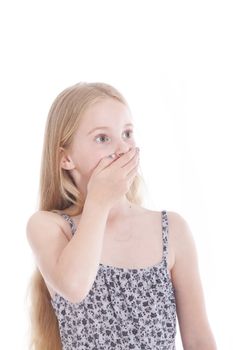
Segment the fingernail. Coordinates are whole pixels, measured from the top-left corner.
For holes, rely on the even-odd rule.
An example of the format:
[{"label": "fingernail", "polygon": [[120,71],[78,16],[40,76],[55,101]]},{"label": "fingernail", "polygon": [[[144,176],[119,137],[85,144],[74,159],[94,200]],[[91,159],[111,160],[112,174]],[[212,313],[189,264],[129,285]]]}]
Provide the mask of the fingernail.
[{"label": "fingernail", "polygon": [[110,158],[114,159],[116,157],[115,153],[112,154],[107,157]]}]

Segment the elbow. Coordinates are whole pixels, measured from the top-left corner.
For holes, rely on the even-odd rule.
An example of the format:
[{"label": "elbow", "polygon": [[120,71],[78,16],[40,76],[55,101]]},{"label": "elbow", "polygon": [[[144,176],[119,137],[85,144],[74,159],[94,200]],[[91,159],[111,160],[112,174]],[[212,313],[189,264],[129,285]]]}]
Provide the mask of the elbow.
[{"label": "elbow", "polygon": [[81,287],[80,284],[68,284],[67,283],[66,288],[62,289],[64,290],[64,293],[62,293],[66,300],[72,303],[76,303],[74,304],[81,303],[86,298],[89,292],[89,289],[87,288]]},{"label": "elbow", "polygon": [[79,290],[71,290],[73,291],[69,291],[66,296],[66,299],[70,302],[75,304],[80,303],[85,300],[85,299],[88,294],[88,293],[83,292]]},{"label": "elbow", "polygon": [[57,289],[60,290],[60,294],[68,301],[72,303],[81,303],[87,296],[93,284],[93,279],[88,279],[87,274],[86,272],[85,274],[79,273],[74,273],[74,271],[64,271],[64,269],[57,269],[56,274],[56,281],[58,282]]},{"label": "elbow", "polygon": [[65,299],[69,302],[77,304],[77,303],[81,303],[86,297],[88,294],[90,289],[89,286],[88,282],[85,275],[85,278],[78,273],[78,274],[72,272],[74,271],[64,271],[64,269],[61,269],[57,268],[56,271],[55,279],[56,283],[56,287],[54,289]]}]

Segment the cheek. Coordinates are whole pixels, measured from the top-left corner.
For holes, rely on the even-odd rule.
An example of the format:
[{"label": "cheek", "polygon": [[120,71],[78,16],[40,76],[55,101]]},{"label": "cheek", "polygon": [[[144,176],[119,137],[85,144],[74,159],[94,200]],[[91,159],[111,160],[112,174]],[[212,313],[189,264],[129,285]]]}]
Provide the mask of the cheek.
[{"label": "cheek", "polygon": [[94,169],[95,169],[99,162],[105,155],[100,154],[86,153],[86,154],[82,156],[79,163],[81,170],[82,175],[89,177],[92,173]]},{"label": "cheek", "polygon": [[91,169],[89,170],[93,171],[102,159],[108,156],[111,153],[104,151],[106,152],[101,151],[94,154],[93,154],[90,160],[90,167]]}]

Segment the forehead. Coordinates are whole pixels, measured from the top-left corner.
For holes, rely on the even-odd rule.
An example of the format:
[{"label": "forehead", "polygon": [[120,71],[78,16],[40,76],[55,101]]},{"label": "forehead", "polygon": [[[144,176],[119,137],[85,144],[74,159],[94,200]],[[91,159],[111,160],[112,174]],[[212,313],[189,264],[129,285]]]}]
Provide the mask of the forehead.
[{"label": "forehead", "polygon": [[106,99],[100,100],[96,102],[92,105],[87,108],[83,114],[79,127],[79,128],[86,129],[90,127],[96,127],[101,125],[112,126],[116,123],[119,124],[130,122],[132,123],[132,117],[129,108],[124,104],[119,101],[112,98],[108,98]]}]

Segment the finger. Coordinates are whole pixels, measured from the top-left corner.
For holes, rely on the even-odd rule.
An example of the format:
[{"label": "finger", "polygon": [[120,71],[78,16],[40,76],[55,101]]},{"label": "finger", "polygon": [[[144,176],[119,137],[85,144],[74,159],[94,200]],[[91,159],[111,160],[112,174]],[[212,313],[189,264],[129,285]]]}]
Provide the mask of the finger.
[{"label": "finger", "polygon": [[137,175],[139,164],[138,162],[135,166],[134,164],[134,167],[130,169],[131,170],[127,173],[126,178],[126,179],[130,179],[133,175],[134,177],[136,173]]},{"label": "finger", "polygon": [[123,176],[127,177],[130,172],[136,167],[138,167],[139,163],[139,156],[137,153],[121,170],[122,173],[123,171]]},{"label": "finger", "polygon": [[114,162],[114,157],[112,157],[106,156],[108,157],[104,157],[101,159],[100,160],[96,167],[95,166],[94,171],[98,171],[97,172],[102,170],[109,166],[110,164]]},{"label": "finger", "polygon": [[126,153],[122,156],[115,160],[113,165],[112,166],[113,168],[117,168],[125,166],[138,152],[139,148],[132,148],[131,150]]},{"label": "finger", "polygon": [[133,169],[128,175],[127,180],[129,188],[130,188],[130,187],[134,181],[136,176],[138,175],[138,169],[137,167]]}]

